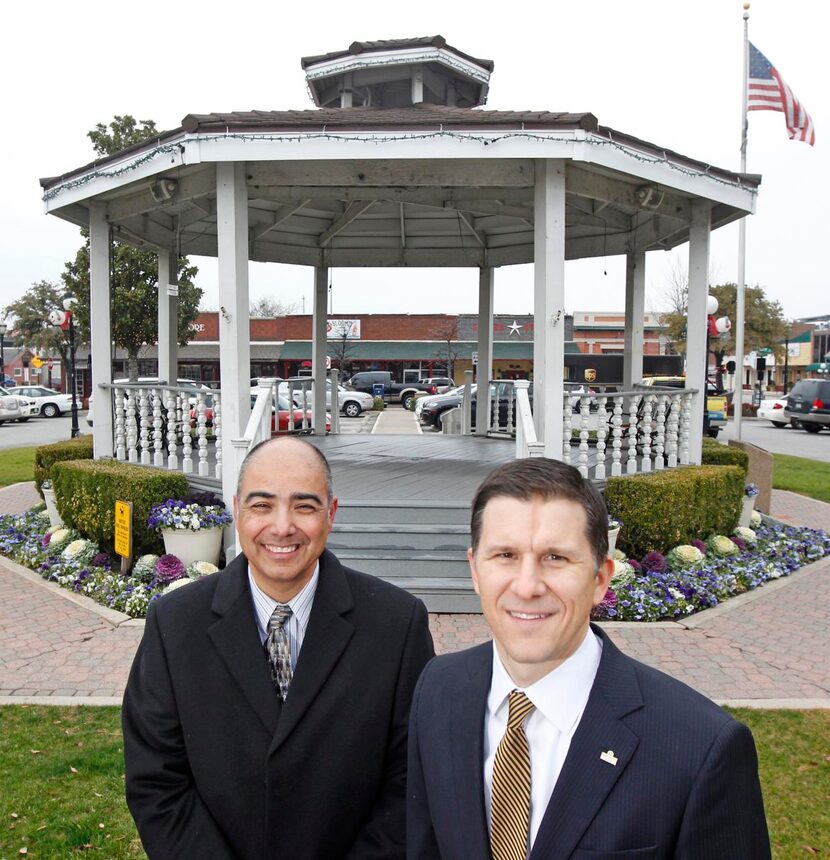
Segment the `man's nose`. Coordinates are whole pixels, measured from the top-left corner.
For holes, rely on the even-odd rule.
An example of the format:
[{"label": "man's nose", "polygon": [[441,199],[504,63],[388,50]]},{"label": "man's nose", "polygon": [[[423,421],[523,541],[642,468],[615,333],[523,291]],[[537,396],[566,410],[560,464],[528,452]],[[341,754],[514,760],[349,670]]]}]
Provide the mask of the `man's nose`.
[{"label": "man's nose", "polygon": [[280,535],[291,534],[295,528],[291,511],[289,506],[277,505],[272,510],[270,526],[273,531]]},{"label": "man's nose", "polygon": [[545,591],[545,586],[541,576],[541,567],[537,560],[531,557],[524,557],[520,561],[517,571],[512,583],[512,589],[516,596],[526,600],[543,595]]}]

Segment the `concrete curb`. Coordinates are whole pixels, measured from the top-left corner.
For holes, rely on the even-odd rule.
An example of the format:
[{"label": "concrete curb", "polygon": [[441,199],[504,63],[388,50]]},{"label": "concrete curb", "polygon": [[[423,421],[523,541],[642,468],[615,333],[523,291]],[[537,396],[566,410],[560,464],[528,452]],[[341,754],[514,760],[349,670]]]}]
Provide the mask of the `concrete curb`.
[{"label": "concrete curb", "polygon": [[122,697],[64,696],[0,696],[0,707],[11,705],[40,705],[60,707],[71,706],[122,706]]}]

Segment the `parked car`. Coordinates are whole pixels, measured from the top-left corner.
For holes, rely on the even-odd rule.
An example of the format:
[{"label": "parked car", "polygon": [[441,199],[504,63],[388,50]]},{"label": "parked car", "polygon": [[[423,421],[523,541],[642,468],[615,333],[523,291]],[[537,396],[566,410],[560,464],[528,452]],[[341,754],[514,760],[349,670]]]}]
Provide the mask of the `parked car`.
[{"label": "parked car", "polygon": [[824,427],[830,427],[830,379],[814,379],[799,380],[789,393],[784,413],[786,419],[798,423],[806,432],[817,433]]},{"label": "parked car", "polygon": [[16,387],[9,389],[0,387],[0,396],[11,396],[16,398],[19,402],[19,414],[17,418],[13,419],[2,419],[5,420],[16,420],[22,423],[28,421],[30,417],[37,416],[40,412],[40,407],[34,398],[26,396],[20,394],[20,389]]},{"label": "parked car", "polygon": [[[342,385],[338,385],[338,401],[340,413],[348,417],[357,417],[364,411],[373,409],[374,404],[374,397],[368,393],[350,389]],[[332,395],[331,380],[326,379],[326,410],[330,413]],[[290,381],[280,381],[278,390],[280,395],[287,398],[290,390]],[[295,387],[293,393],[294,403],[298,406],[302,406],[302,389]],[[310,405],[313,395],[313,389],[308,389],[306,406]]]},{"label": "parked car", "polygon": [[787,404],[786,398],[767,398],[760,403],[757,412],[757,418],[770,421],[775,427],[780,428],[786,427],[789,422],[786,420],[784,411]]},{"label": "parked car", "polygon": [[456,387],[453,379],[449,377],[431,377],[418,380],[418,385],[426,386],[425,390],[430,391],[434,386],[436,394],[442,394],[446,393],[451,389]]},{"label": "parked car", "polygon": [[8,421],[18,421],[22,419],[23,415],[22,409],[25,404],[23,399],[10,395],[4,394],[0,394],[0,423]]},{"label": "parked car", "polygon": [[72,395],[59,392],[53,389],[42,386],[22,386],[15,389],[15,394],[32,399],[38,404],[40,414],[48,418],[57,417],[72,410]]}]

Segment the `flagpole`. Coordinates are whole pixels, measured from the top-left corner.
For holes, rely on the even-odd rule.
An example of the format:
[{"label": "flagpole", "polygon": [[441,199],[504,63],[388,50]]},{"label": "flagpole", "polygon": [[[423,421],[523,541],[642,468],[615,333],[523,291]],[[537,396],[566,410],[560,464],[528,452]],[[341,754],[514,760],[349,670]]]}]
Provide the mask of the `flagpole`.
[{"label": "flagpole", "polygon": [[[739,222],[738,272],[736,294],[735,364],[736,368],[736,382],[733,400],[735,439],[741,442],[742,412],[743,405],[745,302],[746,215]],[[743,56],[740,173],[746,173],[746,163],[748,128],[748,87],[749,47],[748,36],[749,2],[743,2]]]}]

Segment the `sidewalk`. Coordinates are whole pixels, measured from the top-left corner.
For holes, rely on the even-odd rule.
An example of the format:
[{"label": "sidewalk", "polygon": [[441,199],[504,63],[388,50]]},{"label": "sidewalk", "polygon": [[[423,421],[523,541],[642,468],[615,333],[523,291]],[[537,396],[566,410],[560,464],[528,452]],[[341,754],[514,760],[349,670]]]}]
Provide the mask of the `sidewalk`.
[{"label": "sidewalk", "polygon": [[[797,708],[830,707],[830,610],[815,596],[824,592],[830,573],[829,557],[791,575],[680,622],[603,624],[612,639],[631,655],[679,678],[719,703],[740,706]],[[143,630],[143,622],[104,608],[55,585],[12,562],[0,558],[0,703],[119,704],[132,659]],[[481,615],[433,615],[429,618],[438,653],[462,649],[490,638],[487,626]],[[784,521],[830,529],[830,505],[779,491],[773,491],[773,514]],[[0,514],[26,510],[37,498],[31,483],[0,489]]]}]

